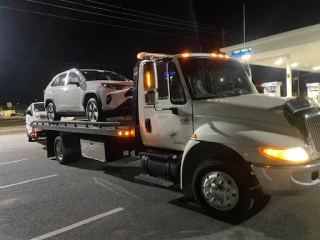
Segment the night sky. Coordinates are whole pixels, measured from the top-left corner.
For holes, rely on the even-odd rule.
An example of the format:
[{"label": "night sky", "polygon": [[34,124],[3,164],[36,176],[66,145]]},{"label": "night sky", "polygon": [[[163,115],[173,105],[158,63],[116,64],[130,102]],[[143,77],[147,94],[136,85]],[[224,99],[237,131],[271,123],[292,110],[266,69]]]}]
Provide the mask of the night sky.
[{"label": "night sky", "polygon": [[[211,52],[222,47],[221,27],[228,30],[225,40],[226,46],[243,42],[242,4],[232,5],[231,1],[173,0],[128,0],[124,1],[118,0],[62,0],[0,0],[0,106],[9,101],[28,104],[36,99],[43,100],[43,91],[53,76],[60,72],[74,67],[81,68],[96,68],[116,71],[132,79],[132,69],[135,63],[137,52],[146,51],[172,53],[179,53],[184,51],[197,52]],[[269,3],[246,4],[246,37],[247,41],[314,24],[320,23],[320,16],[319,11],[320,3],[308,4]],[[255,67],[253,71],[253,79],[257,84],[264,81],[277,81],[286,77],[283,70]],[[66,17],[65,19],[44,15],[36,14],[35,12]],[[12,9],[21,9],[34,12],[27,12],[17,11]],[[93,2],[106,3],[110,6],[98,4]],[[51,6],[37,3],[36,2],[52,4]],[[125,9],[133,9],[141,12],[134,12]],[[160,15],[170,18],[161,18],[154,15]],[[65,7],[70,9],[59,8],[52,5]],[[186,21],[184,22],[171,19],[173,18]],[[110,11],[103,10],[98,8],[110,9]],[[197,27],[191,26],[201,24]]]}]

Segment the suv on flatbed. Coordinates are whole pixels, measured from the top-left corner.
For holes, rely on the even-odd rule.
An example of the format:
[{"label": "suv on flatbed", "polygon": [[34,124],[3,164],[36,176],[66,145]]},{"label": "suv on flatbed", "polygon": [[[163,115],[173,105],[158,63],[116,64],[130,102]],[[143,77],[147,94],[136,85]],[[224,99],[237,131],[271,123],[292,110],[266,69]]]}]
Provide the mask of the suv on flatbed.
[{"label": "suv on flatbed", "polygon": [[48,118],[51,121],[60,120],[62,116],[87,116],[89,120],[93,122],[100,121],[104,121],[108,117],[116,115],[125,115],[131,112],[132,98],[132,93],[133,81],[117,73],[105,70],[87,69],[71,69],[55,76],[44,91],[44,100]]}]

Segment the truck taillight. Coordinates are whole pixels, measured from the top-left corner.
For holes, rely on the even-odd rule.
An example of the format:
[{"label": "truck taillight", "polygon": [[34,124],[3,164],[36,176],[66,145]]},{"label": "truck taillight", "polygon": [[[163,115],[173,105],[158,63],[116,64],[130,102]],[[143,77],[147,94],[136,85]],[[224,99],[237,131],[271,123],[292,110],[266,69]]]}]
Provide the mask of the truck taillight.
[{"label": "truck taillight", "polygon": [[120,131],[118,132],[118,136],[128,137],[131,136],[131,137],[135,136],[135,131],[133,130],[123,130],[125,131]]},{"label": "truck taillight", "polygon": [[45,90],[43,90],[43,94],[45,94]]}]

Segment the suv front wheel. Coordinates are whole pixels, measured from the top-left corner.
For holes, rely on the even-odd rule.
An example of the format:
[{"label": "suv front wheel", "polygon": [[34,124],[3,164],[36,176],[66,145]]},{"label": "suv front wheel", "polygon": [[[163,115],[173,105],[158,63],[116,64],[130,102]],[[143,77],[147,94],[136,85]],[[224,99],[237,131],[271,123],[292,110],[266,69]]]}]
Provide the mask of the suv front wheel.
[{"label": "suv front wheel", "polygon": [[92,122],[105,121],[105,117],[102,110],[97,101],[95,98],[91,98],[88,102],[86,108],[86,114],[88,118],[88,120]]},{"label": "suv front wheel", "polygon": [[47,116],[49,121],[58,121],[62,118],[56,113],[55,107],[53,103],[49,103],[47,107]]}]

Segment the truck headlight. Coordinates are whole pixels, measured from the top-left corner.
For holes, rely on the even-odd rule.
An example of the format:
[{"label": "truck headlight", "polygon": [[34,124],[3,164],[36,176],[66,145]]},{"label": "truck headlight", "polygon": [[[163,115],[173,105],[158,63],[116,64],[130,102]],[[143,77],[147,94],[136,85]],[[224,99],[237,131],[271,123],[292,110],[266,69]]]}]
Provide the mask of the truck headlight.
[{"label": "truck headlight", "polygon": [[270,147],[263,147],[259,149],[262,154],[270,159],[284,161],[297,164],[304,163],[310,161],[310,158],[306,150],[301,147],[288,148],[284,149],[278,149]]}]

